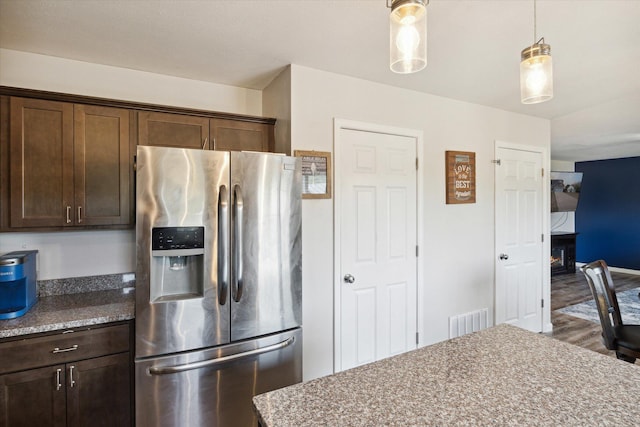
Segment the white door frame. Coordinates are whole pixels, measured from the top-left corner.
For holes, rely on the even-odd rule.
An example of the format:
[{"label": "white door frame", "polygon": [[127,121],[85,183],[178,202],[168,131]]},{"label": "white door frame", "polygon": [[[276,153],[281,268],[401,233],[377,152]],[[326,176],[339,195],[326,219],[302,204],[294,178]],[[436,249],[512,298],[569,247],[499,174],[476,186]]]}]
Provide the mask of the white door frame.
[{"label": "white door frame", "polygon": [[[544,182],[549,182],[550,158],[547,148],[543,147],[512,143],[507,141],[495,140],[494,145],[494,158],[498,158],[497,153],[499,148],[532,152],[539,153],[542,157],[542,165],[544,172],[542,190],[542,205],[541,222],[544,239],[542,247],[541,277],[542,281],[542,297],[544,301],[544,306],[542,309],[542,322],[541,329],[544,333],[552,331],[552,326],[550,312],[551,303],[550,298],[550,266],[544,262],[550,259],[550,233],[549,229],[550,215],[550,185],[545,185]],[[497,170],[494,171],[494,198],[498,196],[495,193],[495,185],[497,174]],[[495,236],[498,228],[494,228],[494,255],[496,252],[496,243]],[[498,260],[494,259],[494,278],[497,278],[496,264]],[[494,311],[496,307],[496,294],[494,285]],[[494,200],[494,209],[495,207],[495,198]],[[497,227],[496,223],[493,227]]]},{"label": "white door frame", "polygon": [[340,243],[341,229],[341,191],[340,193],[341,178],[338,172],[342,166],[341,159],[337,148],[340,144],[340,130],[344,129],[393,135],[414,138],[416,142],[416,153],[419,163],[416,173],[416,210],[416,241],[419,248],[416,264],[417,268],[416,274],[417,296],[416,304],[417,322],[416,329],[419,338],[417,347],[423,346],[424,339],[423,326],[424,315],[423,308],[424,293],[423,272],[423,227],[422,223],[423,215],[423,168],[421,164],[423,156],[423,132],[419,130],[395,127],[356,121],[334,118],[334,144],[333,148],[334,158],[334,234],[333,238],[334,244],[334,358],[333,369],[334,373],[341,370],[341,354],[342,350],[340,337],[341,325],[341,293],[342,279],[340,275],[341,251]]}]

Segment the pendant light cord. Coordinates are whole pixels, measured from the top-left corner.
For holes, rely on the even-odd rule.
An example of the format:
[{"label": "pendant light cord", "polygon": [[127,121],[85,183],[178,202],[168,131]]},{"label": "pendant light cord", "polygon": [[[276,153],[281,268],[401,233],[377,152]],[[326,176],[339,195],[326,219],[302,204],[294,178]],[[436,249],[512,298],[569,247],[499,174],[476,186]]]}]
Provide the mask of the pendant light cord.
[{"label": "pendant light cord", "polygon": [[537,33],[536,29],[537,23],[537,15],[536,0],[534,0],[534,25],[533,29],[534,33],[534,39],[533,37],[534,44],[536,43],[536,39]]},{"label": "pendant light cord", "polygon": [[538,45],[542,43],[544,43],[544,37],[542,37],[538,40],[536,42],[537,36],[537,13],[536,0],[534,0],[534,24],[533,28],[534,36],[534,40],[533,38],[534,43],[532,46]]}]

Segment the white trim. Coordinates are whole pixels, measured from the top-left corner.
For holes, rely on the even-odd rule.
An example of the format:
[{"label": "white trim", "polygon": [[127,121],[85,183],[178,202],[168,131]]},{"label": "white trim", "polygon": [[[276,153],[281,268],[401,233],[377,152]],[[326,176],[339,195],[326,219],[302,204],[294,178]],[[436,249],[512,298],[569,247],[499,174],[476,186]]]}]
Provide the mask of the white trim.
[{"label": "white trim", "polygon": [[[550,269],[544,261],[550,259],[550,205],[550,185],[544,185],[545,180],[549,180],[550,164],[550,157],[545,147],[520,144],[513,143],[505,141],[495,140],[494,145],[494,156],[497,157],[497,152],[499,148],[531,152],[540,154],[542,158],[542,165],[544,172],[542,190],[541,223],[542,233],[544,236],[544,241],[542,245],[541,271],[542,285],[542,298],[544,305],[542,310],[541,329],[543,333],[552,332],[553,328],[551,321],[551,282]],[[496,298],[495,300],[496,278],[495,259],[494,262],[494,321],[495,323]],[[497,257],[497,250],[495,237],[497,233],[497,229],[494,216],[494,253]],[[497,195],[495,191],[497,168],[494,172],[494,212]]]},{"label": "white trim", "polygon": [[334,118],[333,175],[334,197],[334,266],[334,364],[333,369],[334,373],[341,370],[341,348],[340,339],[341,317],[340,309],[341,299],[340,287],[342,282],[339,268],[341,256],[340,243],[341,224],[340,211],[341,206],[340,193],[341,178],[337,172],[341,169],[341,159],[336,148],[340,143],[340,129],[353,130],[401,136],[415,138],[416,142],[416,154],[419,162],[419,166],[416,172],[416,197],[417,201],[416,224],[416,241],[419,248],[419,253],[416,260],[417,270],[417,302],[417,323],[416,328],[419,338],[418,347],[424,346],[424,310],[423,255],[425,251],[424,246],[422,217],[424,205],[423,186],[423,131],[419,130],[395,127],[363,122]]}]

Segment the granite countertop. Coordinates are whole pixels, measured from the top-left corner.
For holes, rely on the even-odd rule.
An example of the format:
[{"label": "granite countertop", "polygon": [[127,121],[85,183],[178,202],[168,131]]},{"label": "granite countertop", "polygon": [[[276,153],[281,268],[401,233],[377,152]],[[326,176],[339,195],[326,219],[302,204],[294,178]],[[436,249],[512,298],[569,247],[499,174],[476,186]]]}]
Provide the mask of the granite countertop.
[{"label": "granite countertop", "polygon": [[133,283],[122,280],[123,275],[111,275],[109,276],[95,276],[87,278],[79,278],[39,282],[39,298],[35,305],[24,315],[15,319],[0,320],[0,338],[5,338],[63,329],[68,329],[118,321],[133,319],[135,311],[135,293]]},{"label": "granite countertop", "polygon": [[423,348],[384,360],[253,397],[254,406],[264,427],[321,426],[445,426],[457,425],[478,426],[492,425],[531,426],[575,426],[600,425],[637,426],[640,419],[640,367],[588,350],[508,325],[500,325],[495,327]]}]

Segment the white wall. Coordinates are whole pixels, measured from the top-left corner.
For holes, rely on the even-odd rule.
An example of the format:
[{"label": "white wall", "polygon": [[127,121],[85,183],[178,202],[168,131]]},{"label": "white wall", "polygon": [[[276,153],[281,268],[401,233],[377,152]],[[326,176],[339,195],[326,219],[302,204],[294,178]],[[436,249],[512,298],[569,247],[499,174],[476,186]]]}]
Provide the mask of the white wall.
[{"label": "white wall", "polygon": [[[575,232],[575,212],[552,212],[550,215],[550,231],[556,231]],[[551,171],[575,171],[575,162],[571,161],[551,160]]]},{"label": "white wall", "polygon": [[[262,93],[258,91],[175,77],[10,50],[0,48],[0,85],[107,98],[251,115],[262,115]],[[23,249],[39,249],[38,267],[40,280],[129,272],[135,271],[135,239],[133,230],[119,231],[96,231],[41,233],[0,233],[0,253]]]},{"label": "white wall", "polygon": [[131,230],[118,230],[114,231],[89,231],[34,233],[0,233],[0,254],[21,249],[35,249],[39,251],[37,258],[38,279],[42,280],[133,272],[135,271],[135,232]]},{"label": "white wall", "polygon": [[0,49],[0,85],[122,100],[250,115],[260,116],[262,112],[262,92],[260,91],[134,70],[72,60],[5,49]]},{"label": "white wall", "polygon": [[[292,149],[333,151],[333,119],[338,118],[420,130],[424,133],[424,155],[420,162],[423,168],[424,210],[423,225],[425,246],[422,250],[425,276],[425,308],[423,345],[448,339],[448,316],[486,307],[493,311],[494,283],[494,167],[492,163],[495,140],[545,147],[549,153],[550,125],[548,120],[512,113],[293,65],[291,69],[292,125]],[[303,280],[304,376],[305,380],[332,373],[333,364],[333,199],[303,200]],[[477,175],[477,203],[470,205],[445,205],[445,150],[472,151],[476,153]]]}]

